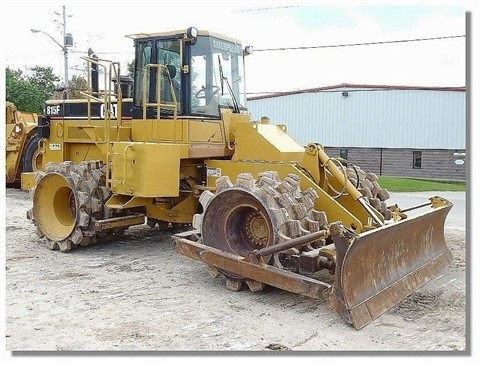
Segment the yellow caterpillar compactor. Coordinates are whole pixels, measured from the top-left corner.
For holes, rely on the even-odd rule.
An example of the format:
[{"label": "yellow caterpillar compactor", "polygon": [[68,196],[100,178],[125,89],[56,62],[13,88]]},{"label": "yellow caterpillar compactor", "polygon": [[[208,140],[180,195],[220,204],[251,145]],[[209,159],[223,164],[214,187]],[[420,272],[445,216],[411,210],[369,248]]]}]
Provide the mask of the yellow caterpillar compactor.
[{"label": "yellow caterpillar compactor", "polygon": [[[182,254],[203,262],[214,275],[224,274],[228,289],[239,290],[245,285],[255,292],[268,285],[314,298],[328,298],[336,311],[357,329],[362,328],[446,268],[453,258],[444,239],[444,223],[452,203],[435,196],[423,205],[430,207],[413,217],[405,215],[415,207],[401,210],[397,205],[385,206],[388,192],[379,186],[374,175],[344,161],[328,157],[319,143],[302,146],[289,136],[285,126],[272,124],[266,119],[251,121],[246,108],[244,56],[252,52],[251,46],[243,49],[239,41],[209,32],[190,28],[186,31],[130,35],[135,44],[135,64],[133,82],[133,103],[124,104],[119,82],[119,63],[85,56],[88,68],[99,70],[103,90],[86,92],[87,115],[83,118],[67,118],[59,105],[53,115],[41,118],[38,126],[43,165],[42,172],[21,175],[24,189],[32,188],[33,207],[27,214],[50,249],[65,251],[114,238],[131,226],[146,223],[151,226],[191,225],[191,230],[173,235],[177,250]],[[104,118],[91,117],[91,104],[102,103]],[[126,104],[130,110],[121,111]]]},{"label": "yellow caterpillar compactor", "polygon": [[16,106],[10,102],[6,102],[6,116],[5,121],[6,131],[5,135],[6,139],[6,183],[9,185],[19,185],[21,178],[21,173],[36,171],[41,164],[41,154],[38,147],[39,138],[37,134],[37,123],[38,115],[35,113],[27,112],[18,110]]}]

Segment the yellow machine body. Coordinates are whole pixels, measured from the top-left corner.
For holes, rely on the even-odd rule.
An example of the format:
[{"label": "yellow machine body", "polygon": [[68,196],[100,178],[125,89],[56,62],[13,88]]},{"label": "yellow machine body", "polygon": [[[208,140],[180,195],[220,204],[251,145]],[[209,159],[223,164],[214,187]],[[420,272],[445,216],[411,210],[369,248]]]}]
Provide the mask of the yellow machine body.
[{"label": "yellow machine body", "polygon": [[[374,174],[367,174],[350,163],[328,156],[318,142],[302,146],[290,136],[285,125],[271,123],[266,117],[254,122],[248,114],[243,82],[243,58],[246,53],[237,40],[206,31],[195,32],[190,27],[187,31],[133,35],[136,52],[133,95],[130,115],[125,115],[121,88],[113,88],[106,80],[102,92],[90,90],[85,93],[88,113],[85,118],[73,119],[60,116],[51,117],[42,131],[42,170],[34,179],[33,207],[28,213],[46,239],[49,248],[65,251],[120,235],[130,226],[145,223],[163,228],[180,224],[193,225],[193,232],[174,236],[179,252],[201,261],[225,275],[228,287],[238,291],[244,282],[255,292],[266,284],[317,298],[326,290],[336,311],[357,328],[363,327],[445,268],[452,259],[443,235],[443,224],[452,203],[438,197],[431,200],[431,211],[418,218],[406,216],[400,209],[386,206],[387,192],[378,185]],[[103,68],[107,80],[115,80],[119,86],[119,64],[86,56],[87,68]],[[107,112],[102,120],[92,118],[90,102],[103,103],[103,110],[111,111],[115,100],[117,113]],[[333,275],[333,284],[319,282],[305,275],[326,269]]]},{"label": "yellow machine body", "polygon": [[[18,184],[25,165],[24,160],[29,144],[35,145],[33,140],[37,131],[37,114],[29,112],[19,111],[15,105],[10,102],[6,102],[6,115],[5,122],[6,128],[5,132],[6,140],[6,184]],[[34,162],[38,160],[38,151],[30,146],[28,159]],[[34,170],[34,166],[30,165],[31,171]]]}]

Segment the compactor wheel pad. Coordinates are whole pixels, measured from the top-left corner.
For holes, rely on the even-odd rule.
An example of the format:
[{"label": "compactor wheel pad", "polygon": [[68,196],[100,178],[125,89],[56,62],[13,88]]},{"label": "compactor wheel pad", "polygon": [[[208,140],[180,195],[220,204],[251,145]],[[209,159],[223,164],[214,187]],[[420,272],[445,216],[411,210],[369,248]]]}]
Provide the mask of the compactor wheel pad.
[{"label": "compactor wheel pad", "polygon": [[[327,223],[326,214],[315,210],[314,204],[318,196],[312,188],[301,192],[299,185],[300,178],[294,174],[290,174],[281,181],[276,171],[268,171],[259,174],[257,180],[249,173],[239,174],[234,185],[228,176],[219,177],[216,183],[217,187],[215,195],[208,191],[204,192],[200,198],[204,213],[194,216],[193,223],[194,228],[200,230],[203,244],[237,255],[245,257],[253,250],[263,248],[301,236],[324,229]],[[227,288],[234,290],[240,290],[243,282],[253,291],[261,290],[264,286],[230,272],[222,271],[226,278]],[[289,256],[299,252],[297,248],[286,252],[265,256],[264,261],[277,267],[295,271]],[[323,240],[315,243],[316,247],[324,245]],[[311,244],[300,250],[312,250]]]},{"label": "compactor wheel pad", "polygon": [[103,206],[110,193],[105,187],[105,172],[103,163],[98,161],[82,162],[78,164],[67,161],[60,164],[48,163],[44,172],[39,172],[36,179],[37,183],[35,188],[31,192],[34,207],[27,213],[28,217],[34,221],[39,235],[46,238],[46,246],[52,250],[57,249],[68,251],[79,245],[86,245],[96,242],[98,232],[89,231],[88,227],[92,219],[108,218],[111,213]]}]

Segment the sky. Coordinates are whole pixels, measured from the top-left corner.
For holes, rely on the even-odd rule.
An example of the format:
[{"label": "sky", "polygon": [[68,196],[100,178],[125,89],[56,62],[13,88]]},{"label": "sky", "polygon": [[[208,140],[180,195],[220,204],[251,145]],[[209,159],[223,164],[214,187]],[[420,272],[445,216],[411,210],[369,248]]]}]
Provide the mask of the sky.
[{"label": "sky", "polygon": [[[63,4],[71,17],[67,17],[67,32],[73,34],[74,44],[69,54],[69,75],[82,72],[84,66],[80,57],[85,55],[90,46],[100,57],[120,62],[123,70],[133,58],[133,42],[124,36],[128,34],[184,29],[191,26],[224,34],[242,41],[243,45],[252,45],[256,51],[246,59],[246,86],[248,95],[266,92],[289,91],[347,83],[354,84],[424,86],[469,86],[470,114],[469,139],[478,134],[478,101],[479,37],[479,1],[329,1],[267,1],[263,0],[197,1],[141,1],[97,1],[84,0],[44,1],[0,0],[0,61],[4,66],[25,71],[36,65],[53,68],[55,73],[63,80],[64,66],[61,47],[44,34],[30,32],[32,28],[42,30],[61,43],[62,20],[55,12],[61,14]],[[364,46],[314,48],[307,50],[261,51],[269,48],[311,47],[432,38],[438,37],[457,37],[439,40],[399,42]],[[472,35],[471,48],[466,46],[466,33],[466,12],[472,15]],[[479,147],[471,142],[470,161],[477,160]],[[478,164],[471,163],[470,181],[479,174]],[[469,189],[468,199],[480,203],[476,189]],[[436,364],[451,363],[452,357],[435,358]],[[454,358],[455,363],[472,363],[470,357]],[[479,308],[478,289],[474,294],[472,307]],[[478,245],[470,243],[472,254],[478,257]],[[471,237],[478,236],[477,225],[472,228]],[[478,336],[478,318],[475,317],[474,332]],[[1,73],[0,84],[4,82],[5,73]],[[475,350],[474,358],[478,359],[479,351]],[[472,272],[472,279],[479,276]],[[4,92],[3,86],[0,90],[2,97]]]},{"label": "sky", "polygon": [[[79,58],[91,47],[100,57],[120,62],[123,69],[133,58],[133,42],[124,35],[135,33],[184,29],[191,26],[224,34],[240,40],[244,45],[252,45],[256,51],[246,59],[246,86],[248,95],[264,92],[288,91],[347,83],[355,84],[424,86],[465,86],[466,42],[466,12],[471,10],[470,2],[458,1],[443,2],[437,1],[370,2],[362,1],[228,1],[114,1],[44,1],[0,0],[2,11],[3,56],[6,67],[24,69],[37,65],[52,67],[59,78],[64,79],[64,61],[61,47],[45,34],[30,32],[31,28],[40,29],[62,44],[63,20],[61,16],[65,4],[67,16],[67,32],[72,34],[74,42],[68,57],[69,75],[82,72],[85,63]],[[264,49],[279,48],[333,46],[384,41],[407,41],[364,46],[351,46],[272,51]],[[412,39],[456,37],[429,41],[408,41]]]}]

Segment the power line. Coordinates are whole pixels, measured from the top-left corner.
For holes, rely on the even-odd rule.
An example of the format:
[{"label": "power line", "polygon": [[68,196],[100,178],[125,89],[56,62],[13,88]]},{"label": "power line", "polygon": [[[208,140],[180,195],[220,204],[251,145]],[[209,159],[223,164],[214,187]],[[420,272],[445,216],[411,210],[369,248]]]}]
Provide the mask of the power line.
[{"label": "power line", "polygon": [[[11,57],[7,57],[6,56],[5,61],[13,61],[23,59],[31,59],[32,57],[32,55],[24,55],[26,56]],[[35,57],[40,56],[46,56],[57,55],[58,52],[49,52],[47,53],[43,53],[35,54]]]},{"label": "power line", "polygon": [[465,37],[465,35],[455,35],[451,36],[447,36],[426,38],[405,39],[401,40],[381,41],[374,42],[356,43],[329,45],[308,46],[298,47],[289,47],[273,48],[255,49],[255,52],[270,51],[296,50],[326,48],[348,47],[357,46],[378,45],[385,44],[402,43],[423,41],[427,41],[440,40]]},{"label": "power line", "polygon": [[[357,46],[377,45],[386,44],[402,43],[413,42],[426,41],[441,40],[459,38],[464,38],[466,35],[455,35],[451,36],[445,36],[426,38],[419,38],[398,40],[384,41],[357,43],[330,45],[307,46],[293,47],[267,48],[259,49],[255,49],[255,52],[270,51],[297,50],[328,48],[348,47]],[[116,54],[131,55],[135,52],[115,52],[108,51],[104,52],[96,52],[99,54]],[[70,51],[73,53],[85,53],[80,51]]]},{"label": "power line", "polygon": [[288,6],[278,6],[270,7],[256,8],[252,8],[244,9],[233,11],[234,12],[249,12],[264,11],[268,11],[272,10],[290,8],[295,8],[300,6],[298,5],[294,5]]},{"label": "power line", "polygon": [[[94,52],[98,55],[107,54],[119,54],[130,55],[134,55],[134,53],[133,51],[129,52],[121,51],[123,52],[108,51],[104,51],[106,52]],[[71,53],[84,54],[88,52],[84,51],[81,51],[75,50],[77,51],[71,51]]]},{"label": "power line", "polygon": [[[26,55],[24,56],[10,57],[6,57],[5,60],[8,61],[12,61],[24,59],[30,59],[33,57],[30,55]],[[97,52],[98,55],[105,54],[130,55],[134,55],[134,52]],[[35,57],[49,57],[55,55],[55,56],[59,53],[57,52],[46,52],[44,53],[37,53],[36,52]],[[70,49],[69,53],[76,54],[87,54],[87,51],[71,50]]]}]

